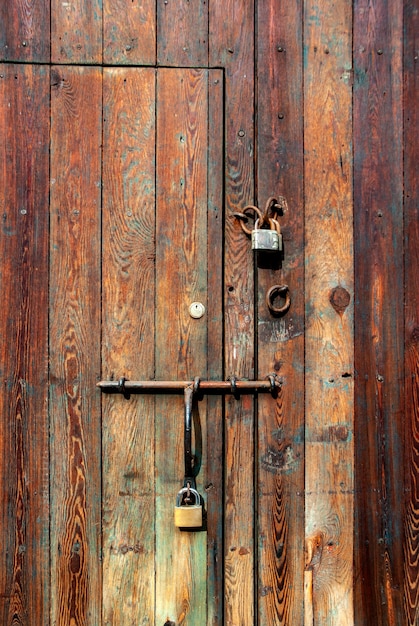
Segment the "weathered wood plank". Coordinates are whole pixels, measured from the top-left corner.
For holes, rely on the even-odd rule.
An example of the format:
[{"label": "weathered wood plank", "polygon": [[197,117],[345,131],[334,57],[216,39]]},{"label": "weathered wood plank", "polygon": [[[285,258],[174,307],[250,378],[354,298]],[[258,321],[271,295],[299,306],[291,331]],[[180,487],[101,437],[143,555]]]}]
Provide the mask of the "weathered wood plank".
[{"label": "weathered wood plank", "polygon": [[208,63],[208,0],[198,0],[194,3],[187,0],[166,0],[157,4],[157,22],[158,26],[157,55],[158,64],[180,67],[206,67]]},{"label": "weathered wood plank", "polygon": [[419,0],[404,3],[404,165],[405,169],[404,188],[405,293],[405,343],[406,347],[405,364],[405,403],[406,427],[404,439],[405,474],[404,478],[405,490],[404,551],[404,623],[409,626],[413,626],[419,622],[419,491],[418,469],[419,437],[418,427],[419,421],[419,274],[417,270],[419,266],[419,177],[418,173],[419,151],[418,141],[412,138],[419,137],[419,114],[418,110],[419,92],[419,69],[418,58],[419,36]]},{"label": "weathered wood plank", "polygon": [[[258,5],[257,74],[258,130],[257,155],[258,205],[263,209],[268,198],[283,196],[288,199],[289,209],[279,219],[284,240],[284,252],[282,264],[261,267],[258,272],[258,379],[274,371],[282,380],[283,387],[276,402],[268,395],[261,394],[258,401],[258,440],[259,456],[258,479],[258,519],[259,571],[258,586],[259,620],[261,624],[302,624],[304,620],[304,553],[301,542],[304,532],[304,449],[302,437],[304,426],[304,377],[301,365],[304,361],[304,231],[303,196],[302,59],[302,2],[290,3],[273,0]],[[282,318],[272,317],[265,303],[266,293],[274,284],[289,285],[292,302],[291,310]]]},{"label": "weathered wood plank", "polygon": [[[208,292],[211,296],[207,299],[208,335],[208,379],[224,380],[223,355],[223,272],[224,160],[224,126],[223,71],[215,70],[209,74],[208,97],[208,152],[208,208],[207,225],[208,231],[207,251],[208,265]],[[223,453],[224,427],[222,399],[208,395],[207,404],[208,415],[207,432],[207,459],[206,480],[207,502],[207,566],[208,576],[207,599],[208,609],[207,626],[223,625],[223,602],[224,596],[223,579],[223,502],[224,498],[223,479]]]},{"label": "weathered wood plank", "polygon": [[[197,300],[207,306],[207,228],[208,91],[206,70],[163,70],[158,71],[157,86],[157,115],[156,302],[156,378],[185,380],[207,374],[207,318],[193,319],[189,314],[189,305]],[[159,396],[156,401],[156,624],[163,624],[168,620],[176,623],[205,624],[207,616],[207,538],[205,532],[183,532],[174,527],[173,519],[176,494],[183,484],[184,470],[183,439],[184,427],[183,398]],[[204,496],[206,464],[206,404],[204,399],[194,410],[195,452],[200,470],[197,480],[198,491]]]},{"label": "weathered wood plank", "polygon": [[101,624],[101,576],[100,572],[101,544],[101,456],[100,397],[95,386],[100,374],[100,221],[101,199],[101,113],[102,103],[101,70],[92,68],[61,68],[52,68],[51,116],[51,156],[50,319],[51,499],[52,623],[97,626]]},{"label": "weathered wood plank", "polygon": [[[225,134],[225,194],[226,214],[225,219],[224,322],[225,376],[254,378],[254,287],[252,251],[249,242],[232,212],[253,202],[254,194],[254,3],[246,0],[236,1],[229,0],[222,3],[211,3],[209,7],[210,41],[210,66],[225,68],[226,129]],[[251,396],[244,396],[240,401],[230,396],[226,400],[225,441],[225,603],[224,624],[254,624],[255,549],[254,544],[254,404]]]},{"label": "weathered wood plank", "polygon": [[140,2],[134,2],[130,0],[103,0],[104,42],[103,58],[105,64],[140,65],[155,65],[156,53],[156,13],[155,0],[144,0]]},{"label": "weathered wood plank", "polygon": [[30,62],[49,62],[50,54],[50,3],[45,1],[31,2],[23,2],[19,0],[9,0],[0,3],[0,59],[9,61]]},{"label": "weathered wood plank", "polygon": [[[103,319],[103,375],[105,379],[134,378],[148,379],[154,377],[154,219],[155,197],[154,181],[155,161],[155,72],[151,69],[108,69],[104,71],[103,246],[103,293],[102,297]],[[103,623],[125,625],[154,620],[154,399],[150,396],[134,396],[129,402],[121,396],[105,396],[103,400],[103,614]]]},{"label": "weathered wood plank", "polygon": [[305,606],[306,616],[313,616],[314,624],[353,625],[353,619],[353,386],[354,374],[353,349],[352,148],[351,106],[352,100],[352,7],[343,0],[328,5],[312,0],[307,0],[304,5],[304,38],[305,46],[304,69],[305,226],[306,356],[305,440],[306,530],[306,569],[312,572],[312,593],[307,592],[307,598],[312,597],[313,606]]},{"label": "weathered wood plank", "polygon": [[0,621],[4,626],[29,623],[36,615],[36,623],[45,626],[49,623],[49,569],[48,548],[49,532],[48,435],[47,393],[48,360],[47,351],[48,307],[48,231],[49,115],[39,116],[39,110],[49,111],[49,70],[43,67],[2,65],[0,69],[0,205],[3,226],[0,232],[0,285],[2,300],[0,319],[0,369],[3,391],[0,395],[0,473],[3,492],[0,501],[0,532],[2,539],[3,562],[0,571]]},{"label": "weathered wood plank", "polygon": [[102,0],[73,0],[66,2],[59,0],[51,0],[51,62],[56,63],[87,64],[98,64],[102,62]]},{"label": "weathered wood plank", "polygon": [[360,625],[378,623],[384,626],[402,623],[403,557],[402,537],[403,529],[403,469],[402,436],[404,371],[403,358],[403,222],[402,199],[403,195],[402,116],[402,1],[398,0],[390,3],[381,0],[373,3],[359,0],[355,2],[354,21],[354,147],[355,255],[356,294],[355,325],[357,331],[355,351],[355,367],[357,374],[355,413],[356,417],[356,517],[355,550],[356,585],[355,590],[355,622]]}]

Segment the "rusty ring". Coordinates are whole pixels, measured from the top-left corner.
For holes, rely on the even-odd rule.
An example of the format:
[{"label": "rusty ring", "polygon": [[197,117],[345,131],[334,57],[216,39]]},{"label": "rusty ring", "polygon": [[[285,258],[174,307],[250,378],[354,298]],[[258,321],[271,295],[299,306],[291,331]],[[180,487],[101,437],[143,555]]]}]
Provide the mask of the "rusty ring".
[{"label": "rusty ring", "polygon": [[271,211],[271,216],[275,219],[277,219],[280,212],[283,213],[288,210],[288,206],[286,198],[280,195],[278,198],[271,196],[267,201],[265,208],[265,215],[268,216]]},{"label": "rusty ring", "polygon": [[[277,316],[283,316],[289,309],[291,304],[291,300],[289,291],[289,287],[286,285],[273,285],[268,291],[266,295],[266,303],[268,308],[272,315]],[[284,304],[279,307],[275,307],[273,303],[275,298],[275,297],[279,296],[285,300]]]},{"label": "rusty ring", "polygon": [[248,229],[245,225],[245,224],[248,220],[247,216],[243,213],[237,212],[233,212],[233,216],[239,220],[240,225],[242,229],[247,235],[251,235],[251,230]]},{"label": "rusty ring", "polygon": [[240,224],[242,229],[247,235],[251,235],[252,229],[246,228],[245,224],[248,220],[247,212],[250,210],[255,214],[257,214],[258,218],[263,221],[263,217],[262,213],[258,207],[252,205],[248,205],[243,209],[242,213],[238,212],[234,212],[233,214],[236,218],[240,220]]},{"label": "rusty ring", "polygon": [[264,223],[268,222],[270,210],[271,212],[272,210],[272,216],[275,220],[276,219],[277,213],[277,211],[273,211],[274,207],[278,206],[278,202],[276,198],[272,196],[267,200],[265,207],[264,214],[263,213],[264,219]]},{"label": "rusty ring", "polygon": [[243,212],[246,216],[246,213],[250,210],[257,214],[260,219],[263,219],[263,216],[261,210],[257,207],[253,205],[247,205],[243,210]]}]

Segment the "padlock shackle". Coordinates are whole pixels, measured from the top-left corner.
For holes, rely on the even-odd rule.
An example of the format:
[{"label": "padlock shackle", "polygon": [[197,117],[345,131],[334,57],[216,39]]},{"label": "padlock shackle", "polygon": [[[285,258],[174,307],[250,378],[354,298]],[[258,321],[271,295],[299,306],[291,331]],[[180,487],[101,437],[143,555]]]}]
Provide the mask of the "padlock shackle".
[{"label": "padlock shackle", "polygon": [[[194,504],[198,507],[201,503],[201,498],[198,492],[195,488],[189,487],[182,487],[184,488],[180,489],[177,495],[176,500],[176,506],[182,506],[184,497],[187,493],[188,495],[192,494],[193,496],[195,501]],[[192,506],[190,505],[185,505],[188,506]]]}]

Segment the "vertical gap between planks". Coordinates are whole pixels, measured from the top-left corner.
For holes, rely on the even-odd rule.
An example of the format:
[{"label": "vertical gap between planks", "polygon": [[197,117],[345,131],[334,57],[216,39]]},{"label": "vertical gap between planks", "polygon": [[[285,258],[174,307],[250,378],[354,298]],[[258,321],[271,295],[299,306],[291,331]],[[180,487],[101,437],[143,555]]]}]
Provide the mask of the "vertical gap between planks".
[{"label": "vertical gap between planks", "polygon": [[[157,236],[157,143],[158,129],[157,125],[158,113],[158,101],[157,97],[158,91],[158,72],[157,67],[154,70],[154,92],[155,96],[154,117],[154,235],[154,287],[157,283],[156,248]],[[153,486],[154,500],[154,577],[153,585],[154,591],[154,615],[156,615],[157,601],[157,588],[156,579],[157,560],[156,555],[157,543],[156,532],[157,528],[156,521],[157,504],[156,489],[156,475],[157,471],[156,462],[156,454],[154,454],[154,482]],[[156,356],[157,334],[156,328],[157,324],[157,290],[155,287],[154,292],[154,355],[153,359],[154,365],[154,371],[153,378],[156,379]],[[156,447],[157,436],[156,421],[156,402],[154,397],[153,401],[154,423],[154,447]],[[157,2],[156,5],[156,34],[158,29],[157,14]],[[155,56],[157,64],[157,33],[156,36],[156,45]]]},{"label": "vertical gap between planks", "polygon": [[[306,233],[306,187],[305,164],[305,115],[306,99],[305,95],[306,65],[305,61],[306,49],[305,20],[305,0],[301,1],[301,26],[302,48],[302,74],[301,78],[302,82],[301,86],[302,110],[302,149],[303,157],[302,178],[303,194],[302,192],[303,204],[303,230],[302,234],[303,240],[303,246],[304,268],[305,266],[305,254],[307,238]],[[306,302],[306,274],[303,270],[302,282],[303,280],[304,306],[304,321],[303,325],[304,329],[303,356],[303,405],[304,409],[303,428],[303,459],[304,464],[303,481],[303,498],[304,520],[303,527],[304,535],[302,539],[302,549],[306,552],[305,522],[307,514],[306,497],[306,482],[307,464],[306,459],[307,449],[305,433],[306,429],[306,415],[305,408],[307,403],[306,384],[306,363],[307,353],[306,334],[307,318],[305,300]],[[313,620],[312,573],[304,569],[304,594],[303,599],[304,605],[303,610],[304,620],[309,622]],[[305,569],[307,566],[306,553],[304,559]],[[304,626],[311,626],[311,623],[305,623]]]},{"label": "vertical gap between planks", "polygon": [[[301,28],[302,48],[301,99],[302,129],[302,152],[303,156],[302,173],[302,208],[303,214],[302,218],[303,222],[302,234],[303,242],[303,266],[305,266],[306,232],[305,224],[306,218],[306,183],[304,158],[305,152],[305,70],[305,51],[306,49],[304,0],[301,1]],[[303,270],[302,278],[304,298],[303,303],[303,332],[304,336],[303,347],[303,408],[304,414],[302,427],[303,429],[303,461],[304,465],[303,476],[303,533],[301,550],[305,551],[305,521],[307,513],[306,508],[306,474],[307,470],[306,455],[307,450],[305,433],[306,427],[306,416],[305,409],[307,400],[306,395],[306,308],[305,304],[306,284],[306,274]],[[309,573],[304,570],[304,579],[303,614],[305,619],[310,617],[313,622],[312,614],[313,610],[312,585],[312,573]],[[306,595],[306,584],[310,586],[309,596]],[[306,562],[304,557],[304,563],[306,567]],[[312,626],[306,624],[303,626]]]},{"label": "vertical gap between planks", "polygon": [[[50,347],[51,339],[51,256],[50,252],[51,230],[51,162],[52,134],[51,130],[52,126],[52,97],[51,74],[51,10],[50,12],[50,47],[48,80],[49,82],[49,134],[48,165],[49,169],[48,174],[48,244],[47,248],[48,260],[48,270],[47,287],[48,291],[47,334],[47,355],[48,359],[47,366],[48,370],[47,375],[47,382],[48,386],[47,393],[48,444],[48,474],[50,475],[51,462],[51,440],[52,436],[51,421],[51,401],[50,397],[51,391],[51,374],[50,355],[51,351]],[[49,582],[49,602],[46,608],[47,619],[51,619],[52,607],[51,591],[52,587],[52,559],[51,540],[52,510],[51,479],[49,475],[48,478],[48,499],[49,503],[48,524],[48,536]]]},{"label": "vertical gap between planks", "polygon": [[[100,294],[99,319],[99,340],[100,344],[99,355],[100,378],[102,379],[103,367],[103,338],[104,334],[103,323],[103,258],[104,254],[103,223],[104,189],[104,86],[104,72],[102,65],[101,70],[101,141],[100,156],[101,160],[100,165],[100,210],[99,214],[100,218],[99,230],[100,234],[99,265]],[[99,547],[100,551],[99,560],[100,565],[99,570],[101,578],[100,590],[101,594],[100,604],[101,608],[100,617],[102,624],[104,619],[103,606],[103,550],[104,546],[103,537],[103,496],[104,492],[103,469],[104,444],[103,439],[103,409],[104,399],[101,393],[99,405],[100,435],[100,459],[99,463],[100,473],[100,532]],[[102,62],[103,60],[103,13],[102,11]]]},{"label": "vertical gap between planks", "polygon": [[[306,416],[307,394],[306,389],[307,375],[306,371],[307,351],[306,332],[307,322],[306,299],[306,274],[305,270],[303,274],[304,296],[304,346],[303,350],[304,358],[303,369],[304,421],[303,426],[304,430],[303,441],[304,467],[304,477],[303,490],[304,498],[303,502],[304,512],[304,527],[303,548],[305,552],[304,593],[304,626],[312,626],[313,622],[313,584],[312,571],[308,568],[307,557],[306,534],[305,530],[307,513],[306,496],[307,455],[306,432]],[[303,156],[305,153],[306,142],[305,127],[306,93],[305,89],[306,81],[306,57],[307,53],[306,46],[305,13],[305,0],[302,0],[301,9],[302,47],[303,51],[302,62],[302,107],[303,129],[302,137],[303,149]],[[304,265],[305,267],[305,253],[307,241],[306,228],[306,208],[307,188],[305,172],[305,156],[304,155],[303,167],[303,244]]]},{"label": "vertical gap between planks", "polygon": [[[219,105],[224,111],[224,95],[221,100],[212,96],[214,78],[220,74],[207,69],[207,148],[208,152],[207,163],[207,239],[206,243],[207,267],[206,301],[207,329],[207,379],[212,380],[216,369],[215,378],[223,377],[223,371],[216,367],[211,367],[210,359],[214,356],[211,346],[211,339],[209,329],[210,318],[219,310],[215,311],[209,307],[210,295],[209,290],[212,285],[210,263],[213,247],[216,242],[211,235],[213,231],[212,221],[214,194],[209,182],[211,178],[211,170],[214,166],[214,150],[218,154],[220,150],[222,156],[223,144],[217,145],[218,134],[216,137],[214,149],[210,124],[213,120],[212,102],[217,101],[216,108],[218,113]],[[217,551],[223,551],[223,534],[218,535],[219,519],[209,515],[209,500],[212,495],[208,489],[207,510],[207,579],[212,574],[212,587],[207,586],[207,624],[213,624],[223,610],[223,594],[217,596],[217,590],[222,592],[223,584],[217,577],[219,572],[214,564],[211,570],[209,560],[212,559],[214,563],[214,549],[210,542],[210,538],[214,542],[214,533],[210,533],[210,524],[215,521],[217,530],[215,537],[217,544]],[[213,441],[213,430],[211,426],[211,416],[212,409],[220,399],[207,397],[207,463],[209,463],[210,455],[209,449]],[[223,345],[221,345],[221,352],[218,356],[221,361],[221,369],[223,365]],[[221,239],[221,267],[223,267],[224,252]],[[222,204],[219,208],[219,219],[223,225]],[[223,413],[214,410],[216,417],[223,418]],[[216,483],[216,498],[222,492]],[[224,516],[224,510],[223,503],[221,503],[221,520]],[[214,179],[218,178],[220,173],[214,171]],[[215,162],[216,167],[220,165],[218,157]],[[208,470],[207,477],[208,484],[211,474]],[[212,605],[210,595],[211,591],[214,595]],[[221,136],[222,138],[224,125],[222,120]],[[221,468],[221,481],[225,480]],[[223,324],[223,312],[222,317],[218,324]],[[222,305],[222,283],[221,286],[221,307]],[[221,445],[223,455],[222,440],[218,445]],[[214,442],[214,449],[218,443]],[[217,328],[217,337],[220,332]],[[209,31],[206,38],[209,39]],[[221,169],[223,162],[221,158]],[[215,301],[218,299],[216,294]]]}]

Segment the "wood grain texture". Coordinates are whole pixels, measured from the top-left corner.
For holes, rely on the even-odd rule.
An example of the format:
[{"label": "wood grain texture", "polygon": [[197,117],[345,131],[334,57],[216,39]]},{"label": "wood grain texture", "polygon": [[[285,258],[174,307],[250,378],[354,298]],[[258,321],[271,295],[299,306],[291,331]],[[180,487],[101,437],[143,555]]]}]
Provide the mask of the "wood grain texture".
[{"label": "wood grain texture", "polygon": [[305,56],[304,60],[305,244],[306,341],[305,346],[305,413],[306,569],[312,571],[312,606],[306,606],[306,612],[313,615],[314,624],[353,625],[353,612],[353,422],[353,332],[352,151],[351,135],[352,73],[352,11],[347,2],[339,1],[331,5],[309,0],[304,4],[304,28]]},{"label": "wood grain texture", "polygon": [[[229,0],[222,3],[211,3],[209,8],[210,52],[210,65],[225,68],[225,113],[226,119],[225,142],[225,205],[224,334],[225,376],[254,378],[254,293],[253,260],[250,244],[232,213],[254,201],[254,2]],[[253,499],[254,489],[254,404],[251,396],[244,396],[240,401],[230,396],[226,399],[225,442],[225,535],[224,546],[225,574],[225,624],[253,624],[255,618],[254,609],[255,559],[254,533],[255,525]]]},{"label": "wood grain texture", "polygon": [[355,2],[354,23],[354,165],[356,310],[355,315],[356,336],[355,363],[357,375],[355,412],[356,416],[356,461],[355,604],[355,620],[358,625],[378,623],[384,626],[403,623],[403,506],[403,390],[404,386],[403,327],[403,239],[402,72],[402,1],[388,2],[378,1],[373,4],[362,1]]},{"label": "wood grain texture", "polygon": [[35,614],[37,624],[45,626],[49,623],[49,582],[48,535],[49,519],[47,378],[48,274],[48,176],[49,116],[39,117],[39,110],[48,109],[49,97],[49,70],[43,67],[0,65],[0,205],[2,220],[0,235],[0,287],[2,298],[0,321],[0,370],[2,389],[0,396],[0,473],[2,488],[0,503],[0,529],[3,557],[0,573],[0,622],[5,625],[28,624]]},{"label": "wood grain texture", "polygon": [[[274,371],[284,383],[276,402],[269,394],[260,394],[258,401],[258,541],[259,551],[258,594],[259,620],[261,624],[302,624],[304,620],[304,553],[301,547],[301,539],[304,535],[304,449],[302,435],[304,424],[304,378],[301,365],[304,361],[304,252],[303,248],[304,226],[303,202],[302,53],[302,7],[300,2],[290,3],[272,1],[258,4],[257,73],[256,91],[258,107],[257,156],[258,206],[263,209],[268,198],[283,196],[288,200],[289,209],[279,219],[284,240],[284,257],[282,263],[268,265],[257,269],[258,313],[258,379]],[[275,284],[287,284],[290,289],[292,304],[290,311],[282,318],[273,317],[265,304],[266,292]]]},{"label": "wood grain texture", "polygon": [[140,2],[134,2],[130,0],[103,0],[103,26],[104,30],[103,53],[104,64],[139,65],[155,65],[156,53],[156,13],[155,0],[147,0]]},{"label": "wood grain texture", "polygon": [[[104,73],[104,126],[103,189],[104,206],[103,229],[103,351],[103,375],[106,379],[154,378],[154,287],[155,251],[154,228],[155,190],[155,73],[153,69],[107,69]],[[129,401],[120,396],[104,396],[103,401],[102,441],[103,453],[103,624],[154,623],[154,399],[150,396],[135,396]]]},{"label": "wood grain texture", "polygon": [[102,62],[102,0],[71,0],[67,2],[60,0],[51,0],[51,63],[92,64],[98,64]]},{"label": "wood grain texture", "polygon": [[[208,76],[205,70],[193,70],[161,69],[157,77],[156,255],[156,379],[185,380],[207,376],[207,318],[192,319],[189,313],[189,304],[197,300],[207,306],[207,191],[208,133]],[[183,532],[174,527],[173,520],[176,494],[183,485],[184,471],[184,414],[183,399],[178,397],[158,396],[156,402],[156,553],[156,623],[205,624],[207,616],[207,538],[205,532]],[[200,470],[197,479],[198,491],[204,496],[206,464],[206,404],[203,400],[194,408],[195,453]]]},{"label": "wood grain texture", "polygon": [[[214,70],[209,73],[208,90],[208,200],[207,233],[208,283],[207,316],[208,334],[207,339],[208,379],[224,380],[223,352],[223,265],[224,177],[224,121],[223,74],[222,70]],[[223,573],[223,527],[224,515],[223,502],[224,498],[223,479],[223,444],[224,438],[223,401],[220,397],[208,396],[207,401],[208,418],[207,423],[207,466],[206,470],[207,514],[207,603],[208,607],[207,626],[223,625],[224,580]]]},{"label": "wood grain texture", "polygon": [[50,3],[45,1],[17,0],[10,0],[0,3],[0,60],[24,62],[49,62],[50,54]]},{"label": "wood grain texture", "polygon": [[100,294],[101,128],[101,109],[102,103],[101,70],[92,68],[61,68],[51,70],[51,142],[50,333],[51,489],[51,533],[52,599],[51,622],[58,625],[97,626],[101,624],[101,578],[100,569],[101,547],[101,459],[100,398],[95,386],[100,374]]},{"label": "wood grain texture", "polygon": [[157,60],[159,65],[166,65],[180,67],[206,67],[208,63],[208,0],[197,0],[193,2],[186,0],[157,0],[157,26],[158,30],[157,49]]},{"label": "wood grain texture", "polygon": [[404,3],[404,166],[405,170],[404,181],[405,307],[405,344],[406,348],[405,363],[405,406],[406,426],[404,435],[405,483],[404,552],[404,623],[409,626],[417,624],[419,620],[419,501],[418,476],[419,434],[418,429],[419,417],[419,277],[417,269],[419,265],[419,180],[417,164],[419,159],[418,141],[412,139],[419,136],[419,115],[417,103],[419,99],[419,72],[418,57],[419,35],[419,4],[417,0]]}]

